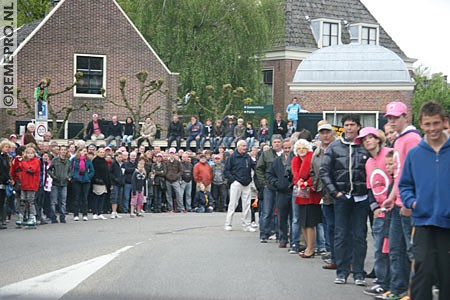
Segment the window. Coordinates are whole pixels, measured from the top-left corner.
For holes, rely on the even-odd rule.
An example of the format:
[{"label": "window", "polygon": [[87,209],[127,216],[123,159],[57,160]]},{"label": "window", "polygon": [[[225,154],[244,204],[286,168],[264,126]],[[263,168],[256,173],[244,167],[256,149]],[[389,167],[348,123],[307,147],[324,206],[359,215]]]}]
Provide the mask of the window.
[{"label": "window", "polygon": [[337,111],[336,113],[333,111],[324,111],[323,114],[324,119],[326,119],[329,123],[333,125],[342,126],[342,118],[344,114],[350,113],[359,114],[361,123],[361,127],[365,127],[370,126],[377,128],[378,128],[378,122],[379,112],[375,111]]},{"label": "window", "polygon": [[264,93],[266,101],[266,103],[271,104],[273,103],[273,70],[263,70],[263,82],[266,88],[266,90]]},{"label": "window", "polygon": [[83,77],[79,80],[79,84],[75,87],[75,96],[101,96],[101,89],[105,87],[105,70],[106,58],[105,56],[87,55],[75,55],[75,72],[83,72]]},{"label": "window", "polygon": [[323,24],[322,37],[322,46],[325,47],[329,46],[338,45],[339,39],[339,24],[337,23],[324,22]]},{"label": "window", "polygon": [[361,43],[364,44],[372,45],[376,45],[377,43],[377,28],[363,26],[362,29]]}]

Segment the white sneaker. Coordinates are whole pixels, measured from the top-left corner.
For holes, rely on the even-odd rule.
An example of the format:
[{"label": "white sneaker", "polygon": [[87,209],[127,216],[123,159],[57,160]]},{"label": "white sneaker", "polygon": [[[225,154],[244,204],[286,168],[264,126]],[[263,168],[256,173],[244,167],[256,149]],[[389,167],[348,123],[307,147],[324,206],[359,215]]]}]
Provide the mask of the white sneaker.
[{"label": "white sneaker", "polygon": [[93,216],[93,220],[98,220],[99,218],[97,214],[94,214]]},{"label": "white sneaker", "polygon": [[101,213],[99,216],[98,214],[98,219],[102,220],[106,220],[108,218],[104,217]]},{"label": "white sneaker", "polygon": [[79,217],[77,216],[76,216],[72,219],[75,221],[79,221]]},{"label": "white sneaker", "polygon": [[123,217],[116,212],[115,215],[116,218],[121,218]]},{"label": "white sneaker", "polygon": [[227,231],[232,231],[232,226],[230,225],[225,225],[224,229]]},{"label": "white sneaker", "polygon": [[117,214],[116,212],[112,212],[110,217],[111,219],[115,219]]},{"label": "white sneaker", "polygon": [[251,225],[249,225],[253,228],[258,228],[258,224],[255,223],[257,222],[251,222]]},{"label": "white sneaker", "polygon": [[130,215],[131,219],[132,218],[136,217],[136,214],[132,213]]},{"label": "white sneaker", "polygon": [[246,232],[256,232],[257,230],[257,229],[250,226],[247,226],[242,229]]},{"label": "white sneaker", "polygon": [[83,216],[83,221],[88,221],[88,217],[87,216]]}]

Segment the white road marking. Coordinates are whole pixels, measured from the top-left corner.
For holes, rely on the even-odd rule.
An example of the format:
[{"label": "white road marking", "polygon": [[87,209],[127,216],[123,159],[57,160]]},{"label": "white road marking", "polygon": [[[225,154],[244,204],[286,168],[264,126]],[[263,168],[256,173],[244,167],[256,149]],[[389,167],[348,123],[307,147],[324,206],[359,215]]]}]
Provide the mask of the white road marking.
[{"label": "white road marking", "polygon": [[65,294],[102,268],[122,253],[134,247],[135,246],[127,246],[112,253],[97,257],[68,267],[45,274],[19,282],[8,285],[0,288],[0,299],[26,299],[24,300],[45,299],[51,300],[60,298]]}]

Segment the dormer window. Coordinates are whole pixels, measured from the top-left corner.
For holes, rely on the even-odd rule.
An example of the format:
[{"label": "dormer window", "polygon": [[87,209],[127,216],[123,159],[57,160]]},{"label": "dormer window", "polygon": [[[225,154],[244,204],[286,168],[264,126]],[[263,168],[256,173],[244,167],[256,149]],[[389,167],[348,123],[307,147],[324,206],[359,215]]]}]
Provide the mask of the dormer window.
[{"label": "dormer window", "polygon": [[316,40],[318,47],[319,48],[337,45],[341,44],[341,23],[337,20],[321,18],[317,19],[311,20],[311,27],[313,35]]},{"label": "dormer window", "polygon": [[350,23],[349,28],[351,39],[352,41],[356,41],[364,45],[379,45],[379,25],[360,23],[354,23],[356,24],[351,24]]},{"label": "dormer window", "polygon": [[324,47],[338,45],[339,37],[339,30],[338,32],[339,25],[338,23],[324,22],[323,21],[322,40],[322,47]]}]

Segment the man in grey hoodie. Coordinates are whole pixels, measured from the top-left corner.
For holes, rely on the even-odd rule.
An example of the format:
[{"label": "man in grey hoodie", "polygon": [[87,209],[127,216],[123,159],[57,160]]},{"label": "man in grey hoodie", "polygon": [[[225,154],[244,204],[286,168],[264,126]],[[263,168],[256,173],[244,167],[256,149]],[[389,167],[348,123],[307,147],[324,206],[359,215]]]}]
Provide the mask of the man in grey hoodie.
[{"label": "man in grey hoodie", "polygon": [[52,223],[58,223],[55,210],[56,204],[58,204],[59,212],[59,222],[66,223],[65,218],[65,214],[67,194],[67,187],[71,172],[70,168],[70,162],[68,158],[68,149],[65,147],[61,147],[59,156],[55,157],[52,161],[48,171],[50,176],[52,179],[52,187],[50,195],[51,209],[51,216],[50,216]]}]

